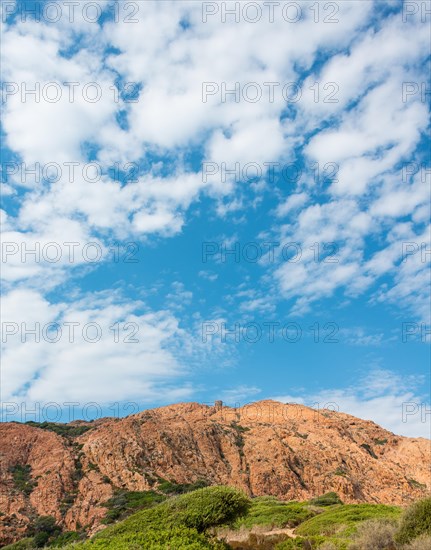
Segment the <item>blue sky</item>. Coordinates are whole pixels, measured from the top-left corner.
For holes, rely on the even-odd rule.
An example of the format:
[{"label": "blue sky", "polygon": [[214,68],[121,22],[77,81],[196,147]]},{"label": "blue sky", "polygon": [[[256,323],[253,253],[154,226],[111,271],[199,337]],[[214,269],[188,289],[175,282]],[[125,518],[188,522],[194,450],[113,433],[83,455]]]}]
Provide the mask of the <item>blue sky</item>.
[{"label": "blue sky", "polygon": [[333,408],[374,421],[399,434],[430,437],[429,254],[429,10],[430,2],[373,1],[276,3],[228,2],[181,2],[83,2],[71,12],[68,2],[3,2],[2,7],[3,126],[2,131],[2,347],[1,392],[3,420],[69,420],[72,401],[76,418],[121,413],[181,401],[225,401],[229,406],[267,398]]}]

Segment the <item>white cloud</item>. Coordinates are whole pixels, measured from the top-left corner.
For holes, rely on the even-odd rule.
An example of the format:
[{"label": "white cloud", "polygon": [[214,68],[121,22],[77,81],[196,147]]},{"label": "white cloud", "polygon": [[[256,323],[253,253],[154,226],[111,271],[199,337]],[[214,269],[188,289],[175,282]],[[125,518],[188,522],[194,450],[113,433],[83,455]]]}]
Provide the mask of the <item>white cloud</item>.
[{"label": "white cloud", "polygon": [[[234,215],[239,223],[260,206],[261,196],[247,202],[232,175],[224,183],[218,175],[206,182],[199,173],[190,169],[185,159],[197,146],[206,160],[225,164],[294,160],[297,149],[308,163],[339,163],[338,180],[320,193],[317,185],[299,186],[276,207],[273,232],[283,244],[296,241],[303,248],[300,261],[279,263],[266,279],[273,278],[271,292],[238,293],[243,314],[273,310],[272,298],[292,300],[292,313],[303,314],[317,301],[343,289],[348,296],[356,296],[371,288],[385,274],[391,278],[374,290],[373,303],[387,302],[425,319],[427,304],[427,265],[418,254],[401,264],[402,242],[428,243],[424,226],[428,221],[428,190],[418,175],[405,183],[395,169],[404,162],[420,160],[417,151],[430,111],[419,95],[402,102],[402,82],[423,80],[422,64],[428,48],[428,27],[417,20],[404,24],[399,12],[369,26],[374,3],[360,1],[339,2],[338,24],[314,23],[309,2],[299,2],[304,18],[292,25],[278,16],[274,23],[220,22],[218,16],[202,23],[200,2],[139,2],[139,24],[125,23],[89,24],[80,16],[71,25],[64,19],[57,25],[21,21],[3,27],[3,76],[8,82],[59,83],[62,95],[60,102],[22,100],[19,92],[7,97],[3,117],[7,146],[28,166],[38,163],[87,162],[91,152],[104,169],[115,163],[135,162],[148,168],[134,182],[120,183],[105,175],[91,184],[80,174],[70,182],[65,173],[57,182],[22,183],[16,174],[6,184],[10,199],[21,199],[15,214],[6,218],[5,239],[32,246],[37,242],[61,241],[98,242],[104,247],[109,238],[171,236],[178,234],[187,222],[187,209],[205,193],[214,199],[214,212],[224,219]],[[126,379],[141,396],[154,395],[164,383],[156,377],[166,373],[166,380],[181,373],[174,351],[166,348],[166,339],[180,337],[184,349],[190,350],[192,340],[184,342],[175,317],[166,312],[139,314],[132,304],[93,303],[50,304],[43,295],[74,273],[69,262],[25,262],[15,255],[3,270],[9,283],[6,301],[12,313],[37,310],[43,320],[78,318],[113,322],[114,316],[137,318],[152,336],[133,349],[104,341],[100,345],[26,344],[6,352],[9,396],[20,391],[30,399],[50,398],[65,390],[82,398],[96,389],[99,396],[127,395]],[[302,86],[301,101],[288,106],[279,92],[272,101],[246,102],[240,92],[239,101],[222,101],[219,93],[202,102],[202,82],[214,82],[217,87],[272,82],[283,84],[300,80],[305,71],[312,71]],[[118,78],[141,86],[138,102],[115,101],[112,87]],[[82,86],[97,81],[103,97],[94,103],[82,99]],[[338,262],[316,261],[314,243],[337,245],[329,252]],[[191,296],[178,286],[169,298],[183,306]],[[326,102],[328,81],[336,83],[338,103]],[[63,82],[79,82],[74,103],[69,101],[69,89]],[[105,377],[104,363],[112,378],[98,385],[96,379]],[[273,189],[268,185],[253,188],[256,194]],[[319,101],[309,86],[319,82]],[[348,405],[357,403],[351,394],[343,394]],[[116,119],[119,114],[128,120],[123,128]],[[189,20],[190,26],[183,30],[179,22]],[[80,256],[74,266],[87,264]],[[206,354],[206,348],[197,345],[198,353]],[[383,406],[392,396],[382,396]]]},{"label": "white cloud", "polygon": [[291,211],[297,209],[301,207],[306,203],[308,199],[308,194],[304,193],[298,193],[290,195],[288,199],[286,199],[284,203],[279,204],[276,210],[276,215],[279,217],[283,217]]},{"label": "white cloud", "polygon": [[[150,311],[138,302],[125,302],[113,293],[88,296],[71,304],[65,303],[50,304],[39,292],[27,290],[14,290],[4,297],[2,308],[3,329],[2,396],[4,401],[24,400],[29,403],[53,401],[63,403],[68,400],[83,402],[96,401],[103,405],[110,401],[134,400],[141,402],[169,401],[172,387],[177,391],[184,389],[188,398],[192,395],[192,386],[183,380],[187,372],[180,359],[183,344],[189,337],[179,326],[178,320],[168,311]],[[30,331],[36,330],[38,342]]]},{"label": "white cloud", "polygon": [[420,437],[431,438],[431,421],[429,411],[430,406],[427,400],[429,396],[418,394],[417,387],[423,380],[412,377],[402,377],[390,371],[384,370],[377,370],[371,372],[353,385],[346,388],[328,388],[312,394],[302,395],[280,395],[273,398],[278,401],[303,404],[321,409],[328,408],[349,414],[367,420],[372,420],[383,427],[397,434],[412,437]]},{"label": "white cloud", "polygon": [[245,403],[253,398],[257,395],[261,393],[261,389],[255,386],[240,385],[236,387],[223,390],[221,394],[216,396],[218,400],[219,399],[223,400],[227,406],[232,407],[238,404],[243,406]]}]

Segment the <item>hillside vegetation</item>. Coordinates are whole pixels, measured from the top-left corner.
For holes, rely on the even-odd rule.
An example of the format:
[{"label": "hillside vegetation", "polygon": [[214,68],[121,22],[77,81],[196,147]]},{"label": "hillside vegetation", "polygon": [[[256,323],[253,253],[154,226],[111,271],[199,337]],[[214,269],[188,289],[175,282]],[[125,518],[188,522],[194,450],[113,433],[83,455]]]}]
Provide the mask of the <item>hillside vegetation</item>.
[{"label": "hillside vegetation", "polygon": [[[218,486],[202,488],[168,498],[156,493],[138,494],[122,498],[121,517],[129,512],[129,516],[107,527],[88,540],[79,540],[83,535],[79,533],[62,533],[51,517],[39,518],[32,536],[12,545],[6,546],[3,550],[30,550],[43,547],[54,547],[66,550],[220,550],[232,548],[246,550],[250,549],[275,550],[303,549],[340,550],[426,550],[431,548],[431,497],[418,502],[403,512],[399,507],[374,504],[342,504],[336,493],[329,493],[318,498],[302,502],[283,502],[273,497],[258,497],[251,500],[242,492],[230,487]],[[135,513],[137,507],[143,508]]]}]

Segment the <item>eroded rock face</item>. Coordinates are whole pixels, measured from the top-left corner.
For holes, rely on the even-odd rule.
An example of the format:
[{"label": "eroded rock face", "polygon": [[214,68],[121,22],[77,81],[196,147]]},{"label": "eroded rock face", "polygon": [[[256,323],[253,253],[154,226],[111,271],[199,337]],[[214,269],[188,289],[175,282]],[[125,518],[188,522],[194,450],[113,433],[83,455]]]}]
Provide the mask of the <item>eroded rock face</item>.
[{"label": "eroded rock face", "polygon": [[[98,529],[107,509],[100,505],[111,497],[116,487],[131,490],[149,490],[157,487],[157,477],[183,483],[205,480],[212,484],[226,484],[241,488],[251,495],[274,495],[284,499],[308,499],[330,491],[336,491],[345,502],[370,502],[403,505],[430,493],[431,441],[420,438],[414,439],[397,436],[370,422],[341,413],[315,410],[298,405],[285,405],[272,401],[262,401],[237,410],[222,406],[210,407],[194,403],[174,405],[147,411],[122,419],[104,419],[94,423],[89,431],[78,437],[64,437],[43,429],[15,423],[0,424],[0,543],[4,544],[21,538],[37,515],[53,515],[67,530],[75,530],[87,525],[91,533]],[[24,488],[13,478],[17,468],[27,468],[29,483]]]}]

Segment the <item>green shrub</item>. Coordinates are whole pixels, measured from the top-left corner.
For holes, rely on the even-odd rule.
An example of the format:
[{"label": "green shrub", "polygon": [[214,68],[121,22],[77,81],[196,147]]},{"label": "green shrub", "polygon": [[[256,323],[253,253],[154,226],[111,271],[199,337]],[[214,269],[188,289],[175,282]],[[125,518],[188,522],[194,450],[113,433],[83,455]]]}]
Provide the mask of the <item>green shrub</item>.
[{"label": "green shrub", "polygon": [[275,497],[264,496],[252,499],[250,507],[246,515],[236,520],[233,526],[236,529],[243,527],[250,528],[256,525],[275,527],[283,527],[288,526],[293,527],[310,518],[315,515],[312,511],[307,508],[307,503],[301,503],[293,501],[287,502],[280,501]]},{"label": "green shrub", "polygon": [[316,506],[328,506],[338,504],[342,504],[342,502],[338,494],[334,492],[329,492],[316,498],[309,500],[310,504],[312,504]]},{"label": "green shrub", "polygon": [[51,547],[62,548],[63,546],[72,542],[79,541],[86,536],[75,531],[66,531],[54,539],[49,545]]},{"label": "green shrub", "polygon": [[200,489],[172,500],[166,503],[168,512],[178,518],[180,522],[188,527],[197,529],[200,533],[211,527],[232,522],[239,516],[243,515],[248,511],[250,504],[248,497],[242,492],[232,488],[223,486]]},{"label": "green shrub", "polygon": [[364,444],[366,443],[359,445],[372,457],[376,459],[378,458],[377,456],[369,444]]},{"label": "green shrub", "polygon": [[33,543],[36,548],[41,548],[45,547],[49,540],[49,534],[45,532],[40,532],[35,535],[35,536],[33,540]]},{"label": "green shrub", "polygon": [[25,538],[21,540],[6,546],[2,547],[2,550],[33,550],[34,548],[33,538]]},{"label": "green shrub", "polygon": [[426,484],[423,484],[414,479],[408,479],[407,481],[412,488],[423,489],[423,490],[427,488]]},{"label": "green shrub", "polygon": [[173,550],[223,550],[228,548],[224,543],[210,539],[203,534],[199,534],[196,530],[178,526],[174,526],[164,529],[150,529],[143,532],[132,532],[123,534],[111,539],[94,539],[90,542],[84,543],[80,543],[66,546],[63,550]]},{"label": "green shrub", "polygon": [[356,532],[357,527],[359,523],[366,520],[387,518],[396,520],[399,516],[401,511],[399,507],[375,504],[351,504],[347,505],[338,505],[332,506],[316,516],[304,522],[297,528],[296,533],[302,536],[335,536],[340,539],[347,539]]},{"label": "green shrub", "polygon": [[112,498],[102,505],[108,509],[105,517],[102,521],[103,524],[109,524],[121,518],[125,518],[132,513],[149,508],[165,500],[166,497],[152,491],[138,491],[116,490]]},{"label": "green shrub", "polygon": [[396,541],[400,543],[409,543],[414,539],[421,535],[431,535],[431,497],[429,497],[413,504],[406,510],[402,516],[399,530],[396,536]]},{"label": "green shrub", "polygon": [[92,427],[87,425],[72,425],[59,423],[49,422],[41,422],[29,421],[25,424],[35,427],[49,431],[51,431],[63,437],[68,437],[72,438],[77,437],[92,429]]},{"label": "green shrub", "polygon": [[13,481],[16,488],[21,491],[26,495],[30,495],[38,483],[31,478],[31,466],[27,465],[22,466],[22,465],[17,464],[9,468],[9,470],[12,474]]},{"label": "green shrub", "polygon": [[168,549],[216,549],[227,548],[224,544],[211,538],[203,532],[208,528],[233,521],[241,514],[247,511],[249,504],[249,499],[241,492],[235,489],[227,487],[208,487],[183,495],[174,497],[167,501],[145,510],[136,513],[124,520],[101,531],[89,542],[70,546],[70,550],[131,550],[135,544],[137,549],[143,548],[151,550]]},{"label": "green shrub", "polygon": [[191,484],[179,484],[175,482],[166,480],[160,478],[158,486],[158,490],[164,493],[169,495],[178,494],[182,494],[194,491],[195,490],[206,487],[210,484],[204,480],[199,480]]}]

